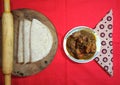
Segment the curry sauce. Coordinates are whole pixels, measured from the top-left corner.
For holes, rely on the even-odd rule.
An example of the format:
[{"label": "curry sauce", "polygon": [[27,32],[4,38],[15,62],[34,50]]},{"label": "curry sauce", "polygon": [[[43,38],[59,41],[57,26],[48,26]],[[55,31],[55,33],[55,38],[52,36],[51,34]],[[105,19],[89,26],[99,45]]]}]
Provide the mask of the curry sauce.
[{"label": "curry sauce", "polygon": [[72,56],[77,59],[90,59],[95,54],[96,50],[96,39],[93,33],[90,32],[86,30],[81,30],[79,31],[78,31],[74,33],[67,38],[67,45],[66,43],[67,50],[70,54]]}]

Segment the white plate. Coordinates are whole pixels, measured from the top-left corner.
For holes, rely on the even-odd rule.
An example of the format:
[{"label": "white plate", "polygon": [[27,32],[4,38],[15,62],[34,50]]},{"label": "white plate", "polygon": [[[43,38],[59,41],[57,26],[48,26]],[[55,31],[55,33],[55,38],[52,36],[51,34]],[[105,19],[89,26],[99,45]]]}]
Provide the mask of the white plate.
[{"label": "white plate", "polygon": [[[69,31],[68,32],[65,36],[63,42],[63,48],[65,52],[69,59],[75,62],[80,63],[86,63],[92,61],[94,59],[96,58],[94,57],[98,57],[97,56],[100,51],[101,43],[100,44],[100,39],[96,32],[92,29],[86,26],[80,26],[76,27],[72,29]],[[77,59],[71,56],[67,50],[66,46],[67,38],[75,32],[80,31],[81,30],[85,30],[90,32],[93,33],[96,39],[96,51],[94,55],[92,55],[94,56],[89,59]]]}]

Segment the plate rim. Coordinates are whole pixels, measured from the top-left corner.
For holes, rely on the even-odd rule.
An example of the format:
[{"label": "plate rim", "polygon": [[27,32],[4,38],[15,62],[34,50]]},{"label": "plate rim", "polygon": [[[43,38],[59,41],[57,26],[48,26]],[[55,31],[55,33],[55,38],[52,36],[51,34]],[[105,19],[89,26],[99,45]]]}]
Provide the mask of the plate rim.
[{"label": "plate rim", "polygon": [[[95,32],[94,29],[91,28],[86,26],[76,26],[78,27],[74,27],[67,32],[64,37],[63,42],[63,49],[67,57],[71,60],[77,63],[87,63],[95,59],[99,53],[100,51],[101,46],[100,41],[101,41],[99,36],[97,35],[99,34]],[[96,40],[96,44],[97,48],[95,53],[93,57],[89,59],[85,60],[86,59],[76,59],[69,54],[66,48],[66,42],[68,37],[73,33],[84,29],[89,30],[92,32],[93,32],[94,36],[95,34]]]}]

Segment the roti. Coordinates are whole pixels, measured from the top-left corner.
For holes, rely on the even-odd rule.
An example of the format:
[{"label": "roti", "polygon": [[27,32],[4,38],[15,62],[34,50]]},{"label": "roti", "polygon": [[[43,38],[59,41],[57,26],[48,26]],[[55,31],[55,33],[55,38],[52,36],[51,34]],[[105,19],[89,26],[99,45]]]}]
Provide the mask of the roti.
[{"label": "roti", "polygon": [[52,46],[53,41],[51,33],[47,26],[46,26],[42,23],[36,19],[34,19],[32,20],[31,33],[31,61],[34,62],[35,62],[43,58],[48,55],[49,52]]}]

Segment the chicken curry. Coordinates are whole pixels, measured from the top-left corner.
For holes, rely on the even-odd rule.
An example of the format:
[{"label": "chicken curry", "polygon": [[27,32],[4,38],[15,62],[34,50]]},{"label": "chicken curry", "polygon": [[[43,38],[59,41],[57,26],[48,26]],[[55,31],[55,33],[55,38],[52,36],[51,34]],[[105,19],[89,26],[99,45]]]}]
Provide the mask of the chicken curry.
[{"label": "chicken curry", "polygon": [[93,33],[90,32],[86,30],[81,30],[79,31],[78,31],[74,33],[67,38],[67,45],[66,43],[67,50],[70,54],[72,56],[77,59],[88,59],[92,58],[96,51],[96,39]]}]

